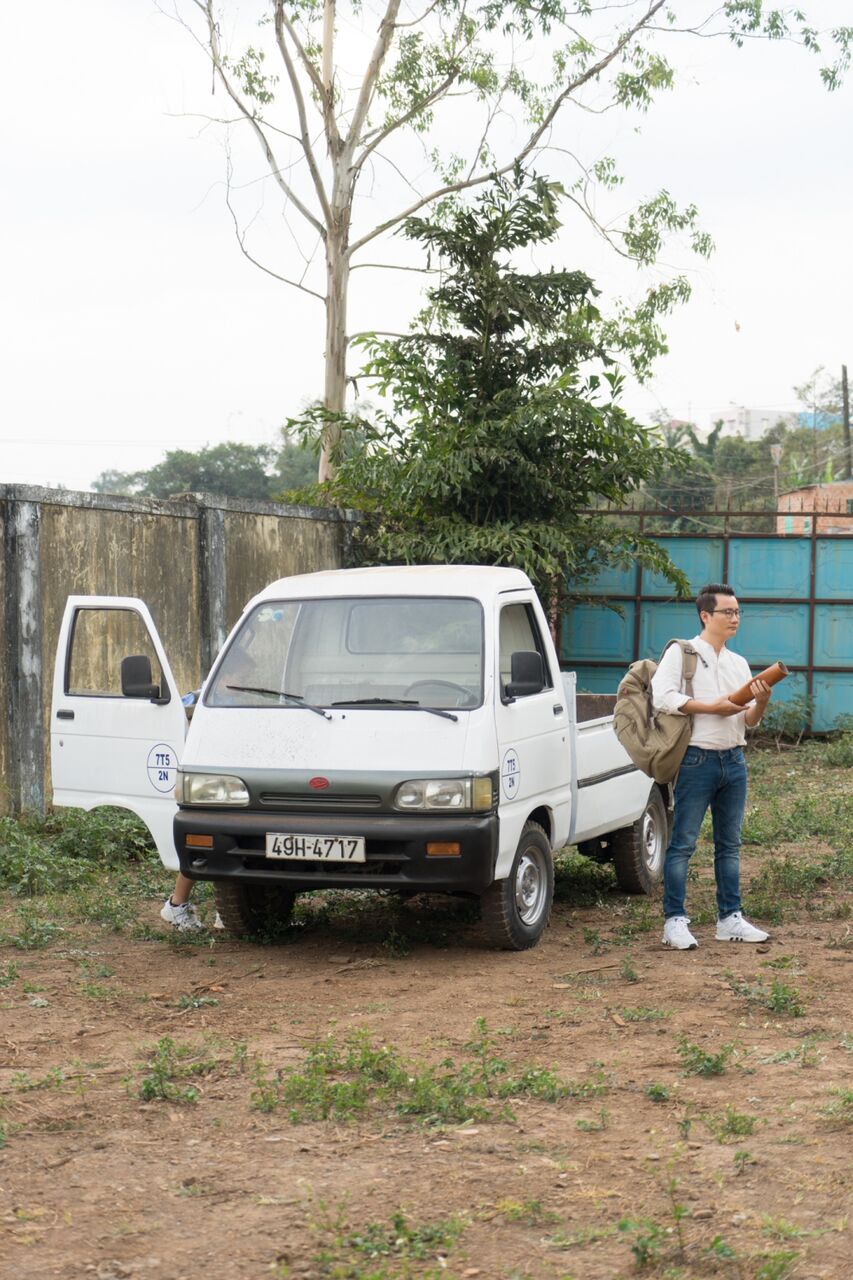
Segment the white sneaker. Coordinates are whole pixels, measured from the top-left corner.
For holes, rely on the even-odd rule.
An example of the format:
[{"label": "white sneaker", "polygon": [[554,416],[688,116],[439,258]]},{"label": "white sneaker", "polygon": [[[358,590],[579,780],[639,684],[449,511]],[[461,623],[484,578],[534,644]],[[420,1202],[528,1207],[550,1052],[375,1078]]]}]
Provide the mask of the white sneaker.
[{"label": "white sneaker", "polygon": [[688,928],[689,918],[685,916],[674,916],[666,919],[662,941],[663,945],[680,950],[695,949],[699,944]]},{"label": "white sneaker", "polygon": [[769,934],[755,927],[738,911],[730,914],[717,922],[715,938],[720,941],[755,943],[760,943],[768,940]]},{"label": "white sneaker", "polygon": [[173,925],[178,929],[182,931],[200,930],[204,928],[203,923],[199,917],[196,907],[190,903],[174,905],[169,897],[161,909],[160,914],[161,919]]}]

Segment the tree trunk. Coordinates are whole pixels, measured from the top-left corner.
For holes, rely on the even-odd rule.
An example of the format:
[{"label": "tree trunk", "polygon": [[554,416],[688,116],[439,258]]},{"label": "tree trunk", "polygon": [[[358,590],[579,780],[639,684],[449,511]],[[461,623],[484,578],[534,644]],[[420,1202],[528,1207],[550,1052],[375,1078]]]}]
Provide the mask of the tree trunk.
[{"label": "tree trunk", "polygon": [[[326,274],[327,280],[324,407],[331,413],[340,414],[345,410],[347,337],[346,331],[347,299],[350,265],[347,249],[350,208],[336,210],[335,225],[329,228],[326,241]],[[338,422],[331,422],[324,429],[319,468],[319,482],[332,479],[334,475],[333,453],[341,438],[341,428]]]}]

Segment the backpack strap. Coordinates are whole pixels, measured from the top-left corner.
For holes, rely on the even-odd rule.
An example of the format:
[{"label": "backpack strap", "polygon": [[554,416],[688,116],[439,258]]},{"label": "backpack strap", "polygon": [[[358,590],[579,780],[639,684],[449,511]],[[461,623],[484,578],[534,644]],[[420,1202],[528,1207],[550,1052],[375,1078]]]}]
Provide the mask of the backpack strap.
[{"label": "backpack strap", "polygon": [[690,699],[694,699],[693,681],[700,658],[707,667],[705,661],[687,640],[673,639],[667,643],[660,658],[674,644],[678,645],[682,654],[682,679],[685,691]]}]

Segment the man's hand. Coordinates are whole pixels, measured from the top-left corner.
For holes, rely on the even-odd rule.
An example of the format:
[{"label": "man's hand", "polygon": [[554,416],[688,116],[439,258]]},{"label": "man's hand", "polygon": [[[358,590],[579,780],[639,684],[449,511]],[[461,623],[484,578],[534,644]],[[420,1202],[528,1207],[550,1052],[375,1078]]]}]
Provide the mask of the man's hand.
[{"label": "man's hand", "polygon": [[772,687],[763,680],[757,679],[750,683],[750,690],[757,705],[763,713],[772,695]]},{"label": "man's hand", "polygon": [[745,723],[748,727],[753,728],[759,724],[764,714],[772,693],[772,688],[765,681],[758,679],[751,682],[750,687],[754,700],[747,708]]}]

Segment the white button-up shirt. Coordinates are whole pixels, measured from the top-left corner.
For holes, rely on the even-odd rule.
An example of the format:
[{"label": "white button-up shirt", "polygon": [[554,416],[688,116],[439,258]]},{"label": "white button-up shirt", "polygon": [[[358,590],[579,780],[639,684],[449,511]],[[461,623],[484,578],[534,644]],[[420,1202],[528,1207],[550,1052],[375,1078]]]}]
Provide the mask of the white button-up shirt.
[{"label": "white button-up shirt", "polygon": [[[693,682],[693,700],[708,703],[734,692],[753,679],[751,670],[745,658],[729,651],[724,645],[718,655],[712,645],[697,636],[689,642],[699,655]],[[663,656],[652,682],[653,704],[655,711],[681,714],[681,706],[691,698],[684,690],[682,652],[678,644],[672,644]],[[690,745],[713,750],[724,750],[745,744],[745,711],[739,715],[725,716],[694,713]]]}]

